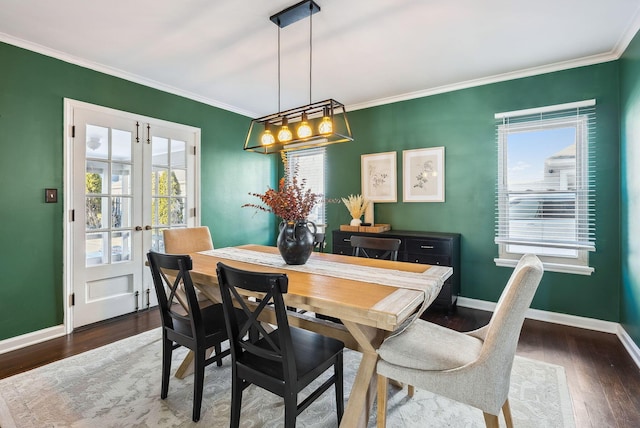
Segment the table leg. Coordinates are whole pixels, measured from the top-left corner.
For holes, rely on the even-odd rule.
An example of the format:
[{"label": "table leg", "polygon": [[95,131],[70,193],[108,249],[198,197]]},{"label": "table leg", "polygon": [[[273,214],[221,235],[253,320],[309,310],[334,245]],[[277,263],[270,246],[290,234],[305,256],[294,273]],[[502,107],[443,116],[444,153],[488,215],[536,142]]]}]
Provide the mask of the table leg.
[{"label": "table leg", "polygon": [[375,397],[376,387],[376,383],[375,370],[378,357],[376,350],[380,345],[384,337],[384,332],[373,327],[366,326],[343,320],[344,324],[357,342],[363,355],[340,426],[349,428],[362,427],[366,427],[369,419],[369,413]]},{"label": "table leg", "polygon": [[[194,352],[190,350],[189,351],[180,365],[176,371],[175,376],[177,378],[182,379],[192,374],[193,374],[195,368],[194,365]],[[216,350],[212,347],[207,349],[205,353],[205,359],[208,359],[213,353]]]}]

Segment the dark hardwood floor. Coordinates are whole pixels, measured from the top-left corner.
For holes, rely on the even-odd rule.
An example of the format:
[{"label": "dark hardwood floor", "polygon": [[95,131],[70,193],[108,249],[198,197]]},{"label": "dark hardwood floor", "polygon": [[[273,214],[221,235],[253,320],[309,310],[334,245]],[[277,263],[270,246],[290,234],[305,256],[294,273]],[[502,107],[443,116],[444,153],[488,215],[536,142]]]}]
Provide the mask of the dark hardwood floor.
[{"label": "dark hardwood floor", "polygon": [[[517,351],[518,355],[564,366],[573,403],[577,427],[590,427],[597,428],[612,427],[627,428],[640,426],[640,371],[615,335],[526,319]],[[76,330],[73,334],[0,355],[0,379],[140,333],[161,325],[157,309],[118,318]],[[487,323],[491,314],[483,311],[460,307],[453,315],[438,310],[428,311],[422,318],[461,331],[471,330]]]}]

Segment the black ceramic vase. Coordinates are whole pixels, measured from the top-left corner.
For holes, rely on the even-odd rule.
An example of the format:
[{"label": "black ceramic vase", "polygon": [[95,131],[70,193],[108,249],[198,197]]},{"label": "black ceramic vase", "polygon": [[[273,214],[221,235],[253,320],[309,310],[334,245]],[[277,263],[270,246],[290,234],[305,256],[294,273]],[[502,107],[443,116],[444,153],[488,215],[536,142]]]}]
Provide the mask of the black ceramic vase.
[{"label": "black ceramic vase", "polygon": [[277,240],[277,246],[282,257],[285,262],[290,265],[301,265],[306,263],[313,250],[314,238],[316,231],[315,223],[302,220],[303,221],[282,221],[280,224],[280,231]]}]

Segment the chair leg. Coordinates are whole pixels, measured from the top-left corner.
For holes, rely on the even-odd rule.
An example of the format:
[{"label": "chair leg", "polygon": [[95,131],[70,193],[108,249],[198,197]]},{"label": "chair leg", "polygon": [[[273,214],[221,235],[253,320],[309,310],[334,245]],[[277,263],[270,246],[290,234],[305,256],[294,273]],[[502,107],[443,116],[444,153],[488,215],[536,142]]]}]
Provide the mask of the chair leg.
[{"label": "chair leg", "polygon": [[385,428],[386,426],[387,395],[388,379],[382,375],[378,374],[377,381],[378,399],[377,408],[377,428]]},{"label": "chair leg", "polygon": [[163,338],[162,365],[161,397],[161,399],[165,399],[168,394],[168,390],[171,367],[171,361],[172,357],[173,345],[172,341],[165,338]]},{"label": "chair leg", "polygon": [[415,387],[412,385],[408,385],[408,395],[409,397],[413,397],[415,393]]},{"label": "chair leg", "polygon": [[296,428],[297,408],[297,395],[293,389],[285,387],[285,392],[283,397],[285,404],[285,421],[284,428]]},{"label": "chair leg", "polygon": [[344,400],[343,377],[343,355],[341,351],[336,358],[336,362],[334,366],[335,380],[336,404],[338,421],[338,425],[340,424],[344,411]]},{"label": "chair leg", "polygon": [[510,409],[510,405],[508,399],[507,399],[504,404],[502,408],[503,413],[506,421],[507,428],[513,428],[513,421]]},{"label": "chair leg", "polygon": [[203,390],[205,362],[205,354],[206,350],[203,348],[198,348],[195,353],[194,385],[193,402],[193,409],[192,420],[196,423],[200,418]]},{"label": "chair leg", "polygon": [[242,393],[243,389],[242,384],[243,380],[236,376],[235,369],[233,370],[232,385],[232,396],[231,411],[230,428],[238,428],[240,420],[240,412],[242,404]]},{"label": "chair leg", "polygon": [[483,412],[484,417],[486,426],[488,428],[499,428],[499,419],[497,415],[494,415]]},{"label": "chair leg", "polygon": [[215,354],[218,358],[216,362],[218,367],[222,366],[222,359],[220,356],[222,352],[220,343],[216,343],[214,346],[215,350]]}]

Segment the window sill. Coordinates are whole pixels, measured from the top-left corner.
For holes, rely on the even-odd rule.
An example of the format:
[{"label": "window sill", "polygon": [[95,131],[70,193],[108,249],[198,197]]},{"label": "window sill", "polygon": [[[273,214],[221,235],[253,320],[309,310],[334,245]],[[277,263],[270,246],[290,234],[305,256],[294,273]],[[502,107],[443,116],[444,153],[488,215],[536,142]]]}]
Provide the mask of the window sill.
[{"label": "window sill", "polygon": [[[566,264],[551,263],[543,261],[543,266],[545,271],[584,275],[590,276],[594,272],[594,268],[587,266],[581,266]],[[515,267],[519,261],[515,259],[494,258],[494,262],[496,263],[496,266],[507,267]]]}]

